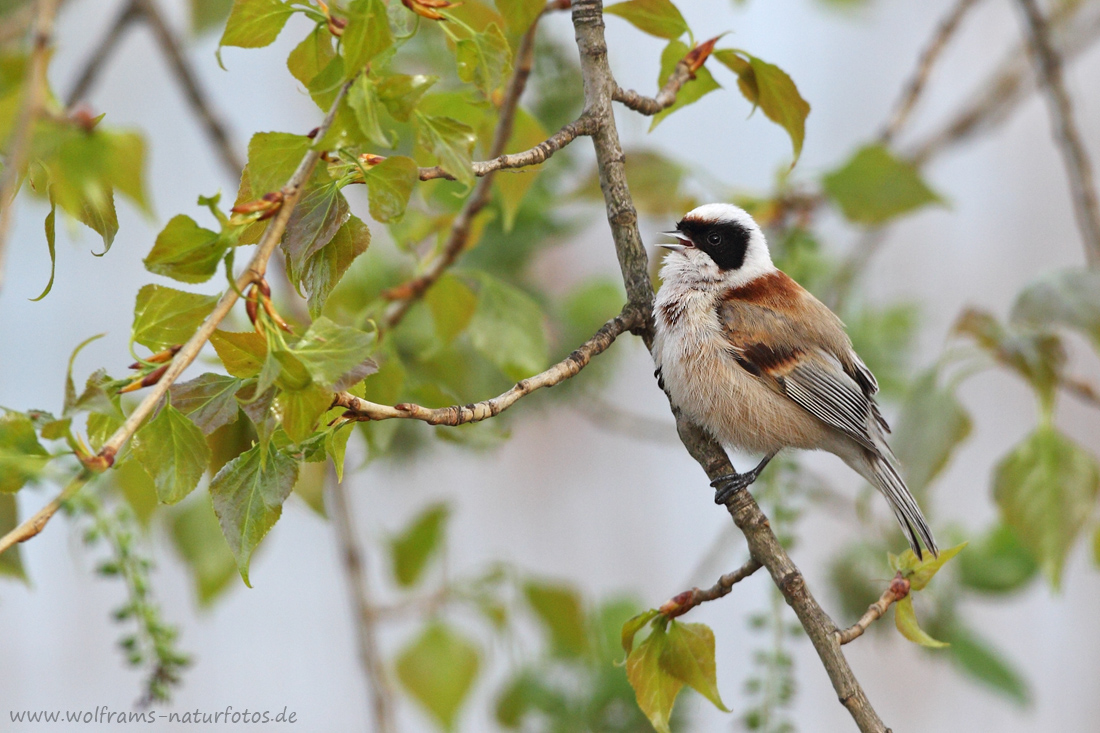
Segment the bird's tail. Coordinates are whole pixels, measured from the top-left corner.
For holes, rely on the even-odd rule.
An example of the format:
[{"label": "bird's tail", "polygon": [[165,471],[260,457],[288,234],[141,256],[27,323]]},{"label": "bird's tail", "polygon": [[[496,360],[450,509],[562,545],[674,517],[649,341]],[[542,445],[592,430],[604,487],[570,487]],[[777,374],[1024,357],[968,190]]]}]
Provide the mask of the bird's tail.
[{"label": "bird's tail", "polygon": [[889,459],[876,451],[866,451],[866,458],[870,475],[866,477],[881,491],[888,501],[912,548],[917,557],[922,558],[921,541],[934,556],[938,556],[938,548],[928,525],[916,501],[896,469]]}]

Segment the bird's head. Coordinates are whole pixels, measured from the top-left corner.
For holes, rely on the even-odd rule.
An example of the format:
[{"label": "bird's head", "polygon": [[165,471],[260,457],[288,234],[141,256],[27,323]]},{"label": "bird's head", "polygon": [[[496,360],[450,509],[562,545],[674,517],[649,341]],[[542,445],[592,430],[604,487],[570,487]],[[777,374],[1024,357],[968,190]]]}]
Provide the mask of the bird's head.
[{"label": "bird's head", "polygon": [[675,274],[715,282],[720,282],[725,286],[737,287],[748,283],[760,276],[775,271],[763,232],[748,213],[734,204],[714,203],[700,206],[687,213],[676,225],[676,230],[662,233],[677,239],[679,243],[659,245],[672,251],[664,260],[671,276]]}]

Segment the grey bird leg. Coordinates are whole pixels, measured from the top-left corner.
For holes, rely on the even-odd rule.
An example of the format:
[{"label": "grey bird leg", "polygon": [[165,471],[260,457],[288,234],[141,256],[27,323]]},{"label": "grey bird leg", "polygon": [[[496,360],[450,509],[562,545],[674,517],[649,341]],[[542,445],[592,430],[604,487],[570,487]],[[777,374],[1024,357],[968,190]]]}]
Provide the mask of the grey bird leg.
[{"label": "grey bird leg", "polygon": [[720,505],[725,504],[730,497],[736,492],[745,489],[756,481],[760,474],[777,453],[772,453],[765,456],[755,468],[745,473],[731,473],[716,478],[709,484],[716,489],[715,503]]}]

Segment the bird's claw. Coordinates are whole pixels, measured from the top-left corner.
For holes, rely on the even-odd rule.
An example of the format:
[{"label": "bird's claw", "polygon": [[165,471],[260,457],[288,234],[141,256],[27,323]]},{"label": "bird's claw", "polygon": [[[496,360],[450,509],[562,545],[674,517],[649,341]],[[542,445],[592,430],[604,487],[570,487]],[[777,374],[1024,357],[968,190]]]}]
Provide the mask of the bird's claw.
[{"label": "bird's claw", "polygon": [[721,476],[710,482],[710,485],[716,489],[715,498],[715,503],[719,505],[725,505],[730,497],[737,492],[745,489],[749,486],[756,480],[757,476],[756,472],[747,472],[742,474],[738,473],[733,473]]}]

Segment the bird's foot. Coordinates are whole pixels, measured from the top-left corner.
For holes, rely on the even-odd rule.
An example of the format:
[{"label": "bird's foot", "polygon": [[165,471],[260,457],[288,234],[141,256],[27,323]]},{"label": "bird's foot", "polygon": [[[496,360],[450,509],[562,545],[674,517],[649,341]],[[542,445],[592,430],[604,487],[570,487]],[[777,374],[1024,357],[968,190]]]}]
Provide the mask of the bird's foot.
[{"label": "bird's foot", "polygon": [[721,476],[711,481],[710,485],[716,489],[714,502],[719,505],[725,505],[730,497],[737,492],[746,489],[758,478],[758,471],[750,471],[745,473],[733,473]]}]

